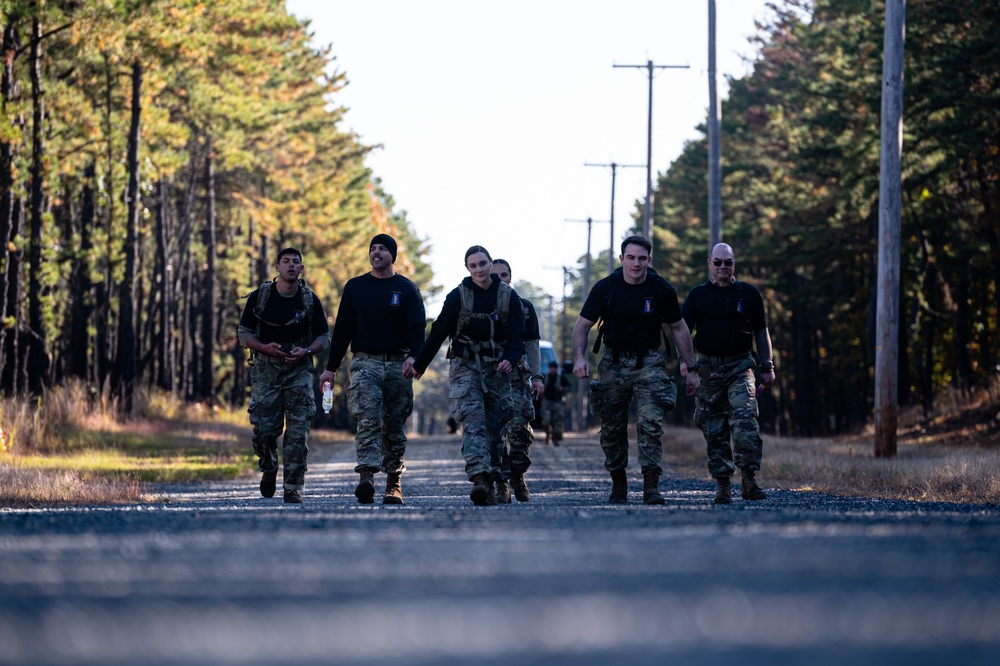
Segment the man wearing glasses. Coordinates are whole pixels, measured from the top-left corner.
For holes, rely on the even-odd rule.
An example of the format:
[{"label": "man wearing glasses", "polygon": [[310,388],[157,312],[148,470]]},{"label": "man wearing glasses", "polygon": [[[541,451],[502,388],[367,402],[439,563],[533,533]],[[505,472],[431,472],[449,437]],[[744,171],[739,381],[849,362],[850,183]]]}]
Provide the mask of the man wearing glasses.
[{"label": "man wearing glasses", "polygon": [[[691,368],[681,362],[681,373],[697,372],[701,383],[696,394],[695,421],[704,434],[707,446],[708,469],[718,486],[714,504],[727,504],[731,502],[730,480],[738,466],[741,470],[742,482],[741,496],[745,500],[761,500],[767,497],[754,478],[762,459],[762,441],[757,420],[758,412],[754,366],[759,369],[761,386],[768,387],[775,379],[771,345],[762,296],[756,286],[734,279],[735,260],[732,248],[723,242],[713,246],[708,263],[711,280],[692,289],[682,308],[683,317],[694,336],[694,347],[698,354],[697,362]],[[755,343],[757,351],[756,361],[752,351]]]}]

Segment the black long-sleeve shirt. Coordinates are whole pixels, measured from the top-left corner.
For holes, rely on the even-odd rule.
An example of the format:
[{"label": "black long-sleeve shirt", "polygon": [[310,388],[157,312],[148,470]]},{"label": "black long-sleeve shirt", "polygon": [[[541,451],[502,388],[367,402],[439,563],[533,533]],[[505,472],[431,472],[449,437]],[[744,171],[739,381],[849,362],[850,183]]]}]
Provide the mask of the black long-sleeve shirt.
[{"label": "black long-sleeve shirt", "polygon": [[[461,287],[456,287],[446,297],[441,312],[432,325],[430,332],[415,360],[414,369],[421,373],[425,371],[447,337],[455,337],[459,332],[475,342],[490,341],[490,324],[486,319],[471,318],[461,331],[456,331],[461,310]],[[502,320],[494,321],[494,341],[504,348],[503,359],[516,366],[524,351],[524,318],[521,298],[512,290],[506,327]],[[497,307],[500,278],[492,274],[491,286],[485,290],[477,286],[471,277],[464,278],[462,284],[471,289],[473,294],[472,312],[487,314],[494,313]]]},{"label": "black long-sleeve shirt", "polygon": [[338,369],[350,345],[352,352],[362,352],[372,354],[388,354],[415,355],[423,344],[426,321],[424,305],[419,289],[412,281],[398,274],[388,278],[378,278],[369,273],[351,279],[346,283],[333,330],[331,349],[327,369],[334,372]]}]

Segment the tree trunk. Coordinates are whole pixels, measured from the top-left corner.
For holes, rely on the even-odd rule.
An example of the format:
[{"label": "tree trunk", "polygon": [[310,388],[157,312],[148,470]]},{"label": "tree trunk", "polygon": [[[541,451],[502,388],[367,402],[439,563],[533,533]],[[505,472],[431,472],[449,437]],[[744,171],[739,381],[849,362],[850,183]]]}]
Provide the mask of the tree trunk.
[{"label": "tree trunk", "polygon": [[207,144],[207,151],[205,169],[207,209],[206,214],[206,227],[204,237],[204,243],[206,255],[206,269],[203,282],[204,303],[202,303],[201,372],[200,396],[209,404],[214,404],[214,348],[216,340],[215,314],[216,310],[216,256],[217,252],[215,184],[214,157],[210,138]]},{"label": "tree trunk", "polygon": [[[9,140],[0,140],[0,316],[7,312],[7,291],[11,262],[11,255],[9,244],[12,237],[11,231],[14,224],[15,202],[13,187],[14,146]],[[2,50],[4,56],[2,78],[0,82],[0,102],[2,102],[3,118],[8,118],[8,105],[14,101],[18,87],[16,83],[14,68],[14,60],[19,47],[16,28],[17,23],[12,16],[4,16],[4,24]],[[5,377],[7,328],[0,325],[0,378]],[[11,395],[13,387],[4,383],[0,387],[5,394]]]},{"label": "tree trunk", "polygon": [[41,396],[46,370],[46,336],[42,320],[41,251],[45,193],[44,188],[45,169],[44,162],[46,148],[44,136],[45,111],[41,69],[41,25],[37,16],[32,19],[32,29],[29,63],[31,83],[32,115],[32,155],[30,171],[30,222],[28,312],[29,325],[27,375],[30,395]]},{"label": "tree trunk", "polygon": [[132,93],[131,118],[127,154],[128,185],[127,194],[127,217],[126,236],[123,251],[125,258],[125,273],[119,289],[119,314],[117,346],[112,385],[120,400],[119,408],[124,415],[132,414],[136,372],[135,313],[137,234],[140,210],[139,173],[138,155],[141,120],[142,63],[137,59],[132,66]]}]

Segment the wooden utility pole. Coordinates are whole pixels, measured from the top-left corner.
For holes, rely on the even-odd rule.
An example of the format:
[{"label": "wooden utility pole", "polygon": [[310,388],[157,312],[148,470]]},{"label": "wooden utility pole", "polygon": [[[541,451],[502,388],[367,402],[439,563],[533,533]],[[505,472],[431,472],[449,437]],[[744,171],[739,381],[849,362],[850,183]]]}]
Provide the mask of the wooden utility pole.
[{"label": "wooden utility pole", "polygon": [[721,112],[717,89],[716,44],[716,0],[708,0],[709,10],[709,49],[708,53],[709,65],[709,105],[708,128],[708,188],[709,254],[716,244],[722,241],[721,194],[721,127],[720,120]]},{"label": "wooden utility pole", "polygon": [[618,164],[614,162],[606,164],[585,163],[584,166],[595,167],[610,167],[612,174],[611,205],[611,212],[609,221],[610,227],[610,240],[608,266],[608,273],[615,271],[616,249],[616,242],[614,228],[615,198],[616,180],[616,170],[619,168],[640,168],[644,165]]},{"label": "wooden utility pole", "polygon": [[655,69],[680,68],[689,69],[689,65],[655,65],[651,59],[644,65],[613,65],[614,68],[642,68],[647,70],[648,84],[647,146],[646,175],[646,194],[643,221],[643,235],[652,242],[652,206],[653,202],[652,187],[652,171],[651,167],[652,155],[652,107],[653,77]]},{"label": "wooden utility pole", "polygon": [[899,286],[900,248],[903,62],[905,30],[905,0],[886,0],[881,116],[881,144],[877,297],[875,368],[875,457],[894,457],[897,450]]},{"label": "wooden utility pole", "polygon": [[565,219],[566,222],[587,223],[587,244],[584,274],[583,299],[585,300],[590,291],[591,283],[591,248],[592,226],[595,223],[601,223],[605,221],[595,220],[589,217],[585,219]]}]

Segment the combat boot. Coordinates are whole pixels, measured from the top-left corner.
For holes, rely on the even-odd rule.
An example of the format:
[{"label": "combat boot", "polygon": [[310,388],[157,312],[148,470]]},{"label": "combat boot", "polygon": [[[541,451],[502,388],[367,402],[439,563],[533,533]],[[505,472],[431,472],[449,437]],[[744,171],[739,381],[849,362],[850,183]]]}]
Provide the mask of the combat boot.
[{"label": "combat boot", "polygon": [[731,503],[731,485],[729,477],[718,477],[716,480],[718,486],[717,491],[713,500],[714,504],[727,504]]},{"label": "combat boot", "polygon": [[511,491],[506,480],[500,478],[496,480],[496,493],[495,493],[498,503],[511,503]]},{"label": "combat boot", "polygon": [[398,505],[403,504],[403,498],[400,481],[400,473],[387,473],[385,493],[382,502],[384,504],[393,504]]},{"label": "combat boot", "polygon": [[493,495],[494,504],[496,501],[495,494],[492,493],[492,484],[487,475],[482,473],[473,476],[471,480],[474,485],[470,493],[470,498],[476,506],[487,506],[489,503],[489,496]]},{"label": "combat boot", "polygon": [[766,492],[761,489],[755,480],[753,471],[744,470],[742,473],[742,490],[741,495],[744,500],[762,500],[767,498]]},{"label": "combat boot", "polygon": [[612,489],[609,498],[609,504],[623,504],[627,503],[627,497],[628,493],[627,484],[627,474],[625,469],[620,470],[611,471]]},{"label": "combat boot", "polygon": [[357,498],[359,503],[364,504],[368,504],[373,503],[373,499],[375,494],[374,479],[374,470],[370,469],[364,469],[360,471],[360,480],[355,489],[354,493]]},{"label": "combat boot", "polygon": [[260,483],[260,492],[263,497],[267,498],[271,498],[275,495],[276,485],[277,467],[273,470],[263,472],[263,473]]},{"label": "combat boot", "polygon": [[511,485],[514,491],[514,495],[519,502],[530,502],[531,496],[523,476],[523,474],[514,474],[511,479]]},{"label": "combat boot", "polygon": [[658,485],[661,473],[660,469],[656,467],[648,467],[642,469],[643,477],[643,500],[646,505],[663,505],[665,501],[658,489]]},{"label": "combat boot", "polygon": [[303,500],[300,494],[297,490],[290,490],[292,491],[285,490],[283,497],[285,503],[296,504],[302,504]]}]

